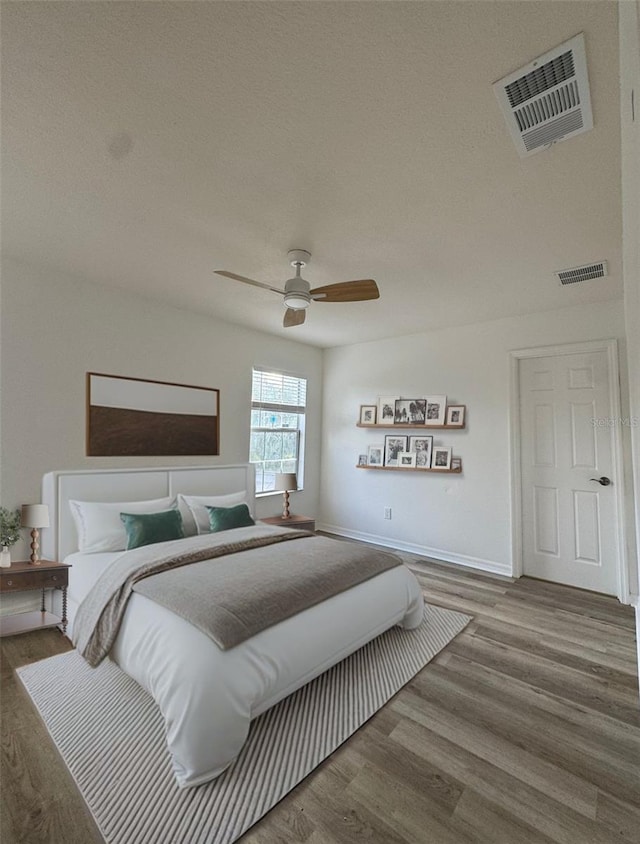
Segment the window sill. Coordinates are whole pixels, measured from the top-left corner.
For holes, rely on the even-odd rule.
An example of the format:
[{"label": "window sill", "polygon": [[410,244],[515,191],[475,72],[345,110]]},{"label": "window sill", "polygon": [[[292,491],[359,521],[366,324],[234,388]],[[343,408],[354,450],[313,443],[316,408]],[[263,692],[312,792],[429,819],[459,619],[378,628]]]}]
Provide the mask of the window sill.
[{"label": "window sill", "polygon": [[[264,491],[266,492],[256,493],[255,494],[256,499],[274,496],[282,496],[284,493],[284,491]],[[296,490],[290,492],[302,492],[304,488],[300,488]]]}]

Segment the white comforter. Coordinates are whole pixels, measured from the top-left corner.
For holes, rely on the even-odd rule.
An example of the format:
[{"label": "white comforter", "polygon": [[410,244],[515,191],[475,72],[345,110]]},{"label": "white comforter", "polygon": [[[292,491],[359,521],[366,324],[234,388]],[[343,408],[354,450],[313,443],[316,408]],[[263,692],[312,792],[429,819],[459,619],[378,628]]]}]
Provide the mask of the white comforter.
[{"label": "white comforter", "polygon": [[[394,624],[412,629],[422,621],[423,599],[415,576],[404,566],[398,566],[270,628],[230,650],[221,651],[210,638],[184,620],[140,594],[133,593],[110,657],[154,697],[165,719],[167,742],[176,778],[181,787],[200,785],[219,775],[236,758],[246,738],[251,720]],[[107,565],[120,554],[73,554],[65,561],[71,564],[69,593],[71,613]]]}]

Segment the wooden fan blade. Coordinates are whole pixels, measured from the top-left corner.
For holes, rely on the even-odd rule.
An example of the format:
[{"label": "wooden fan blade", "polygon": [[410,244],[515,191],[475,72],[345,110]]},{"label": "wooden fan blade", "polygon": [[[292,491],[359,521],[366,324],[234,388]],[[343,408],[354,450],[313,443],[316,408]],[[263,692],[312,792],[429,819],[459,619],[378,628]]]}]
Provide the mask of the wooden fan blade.
[{"label": "wooden fan blade", "polygon": [[352,302],[370,300],[379,298],[379,290],[375,281],[371,279],[364,279],[332,284],[310,290],[310,294],[313,300],[320,302]]},{"label": "wooden fan blade", "polygon": [[306,316],[306,309],[297,309],[287,308],[284,316],[283,325],[285,327],[290,327],[302,324],[304,323]]},{"label": "wooden fan blade", "polygon": [[240,281],[260,288],[267,289],[279,294],[284,295],[284,291],[263,283],[257,281],[231,272],[220,270],[216,270],[215,273],[225,277]]}]

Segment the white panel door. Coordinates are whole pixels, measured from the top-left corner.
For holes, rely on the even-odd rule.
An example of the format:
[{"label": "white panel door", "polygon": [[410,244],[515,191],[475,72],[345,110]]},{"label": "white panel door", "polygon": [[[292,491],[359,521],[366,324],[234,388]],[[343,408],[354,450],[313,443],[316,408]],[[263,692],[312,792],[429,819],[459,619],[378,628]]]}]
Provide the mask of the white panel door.
[{"label": "white panel door", "polygon": [[526,575],[609,594],[617,594],[618,553],[617,506],[613,485],[613,454],[609,378],[606,351],[521,359],[519,363],[520,388],[522,508],[523,570]]}]

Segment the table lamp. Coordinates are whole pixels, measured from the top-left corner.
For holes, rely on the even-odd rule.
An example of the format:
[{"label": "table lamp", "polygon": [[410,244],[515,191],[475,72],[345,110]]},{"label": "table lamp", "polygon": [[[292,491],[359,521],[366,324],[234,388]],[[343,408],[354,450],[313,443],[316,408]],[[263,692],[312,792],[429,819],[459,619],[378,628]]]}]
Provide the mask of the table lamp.
[{"label": "table lamp", "polygon": [[284,495],[283,510],[282,518],[285,519],[289,518],[290,514],[289,507],[289,492],[298,490],[296,474],[294,473],[276,473],[275,478],[274,491],[283,491]]},{"label": "table lamp", "polygon": [[31,533],[31,554],[30,559],[32,564],[36,565],[40,565],[39,548],[39,529],[50,527],[48,506],[41,504],[28,504],[22,506],[21,517],[21,523],[23,527],[32,528]]}]

